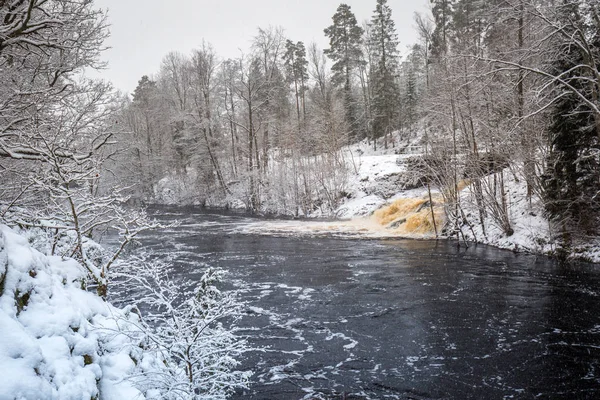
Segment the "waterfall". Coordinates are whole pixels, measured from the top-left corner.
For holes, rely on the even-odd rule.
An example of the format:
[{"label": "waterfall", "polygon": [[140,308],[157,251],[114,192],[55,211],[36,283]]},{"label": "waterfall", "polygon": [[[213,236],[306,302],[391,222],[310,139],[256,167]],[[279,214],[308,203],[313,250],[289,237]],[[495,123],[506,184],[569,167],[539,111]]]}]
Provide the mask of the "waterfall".
[{"label": "waterfall", "polygon": [[375,211],[371,218],[378,224],[399,235],[406,236],[420,235],[425,236],[431,236],[435,235],[435,231],[433,219],[434,218],[439,232],[445,221],[445,216],[441,200],[436,197],[433,202],[433,216],[432,218],[432,208],[428,198],[403,198],[395,200],[392,204],[386,205]]}]

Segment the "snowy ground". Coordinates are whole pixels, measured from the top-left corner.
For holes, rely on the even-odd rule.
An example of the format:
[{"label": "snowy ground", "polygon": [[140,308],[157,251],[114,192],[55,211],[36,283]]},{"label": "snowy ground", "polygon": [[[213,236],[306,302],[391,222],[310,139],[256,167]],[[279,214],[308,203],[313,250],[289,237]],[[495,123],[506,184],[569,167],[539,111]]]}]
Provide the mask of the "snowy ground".
[{"label": "snowy ground", "polygon": [[499,223],[488,214],[484,219],[484,225],[481,224],[474,197],[472,187],[468,187],[461,193],[461,202],[471,226],[463,225],[463,232],[468,239],[477,242],[489,244],[502,248],[518,251],[524,251],[536,253],[551,253],[555,248],[552,239],[551,225],[543,215],[543,207],[540,200],[534,196],[530,202],[526,195],[526,186],[523,180],[517,180],[513,174],[504,171],[509,219],[514,232],[512,235],[508,236],[504,233]]},{"label": "snowy ground", "polygon": [[[469,241],[487,244],[517,252],[526,252],[552,255],[557,249],[556,237],[557,233],[544,215],[544,208],[541,200],[537,195],[532,196],[531,200],[527,199],[527,190],[525,181],[518,178],[519,172],[517,167],[515,171],[505,170],[504,174],[508,213],[511,226],[514,231],[512,235],[505,234],[500,224],[490,215],[486,215],[482,224],[476,207],[475,200],[471,187],[467,187],[461,194],[461,203],[466,213],[469,223],[462,226],[462,232]],[[600,244],[597,240],[584,246],[573,249],[573,258],[588,260],[596,263],[600,262]],[[489,177],[484,180],[484,189],[492,178]]]},{"label": "snowy ground", "polygon": [[46,256],[32,248],[27,240],[7,227],[0,226],[0,399],[98,399],[111,400],[145,398],[126,377],[140,370],[148,360],[142,356],[139,344],[131,334],[135,324],[139,322],[137,315],[128,309],[117,309],[90,292],[80,289],[86,273],[75,260]]},{"label": "snowy ground", "polygon": [[[406,142],[400,142],[400,146],[386,150],[382,148],[375,152],[365,141],[345,149],[347,154],[353,154],[356,166],[355,173],[351,176],[349,185],[352,197],[335,211],[335,217],[342,219],[354,220],[349,226],[351,231],[356,230],[356,220],[366,221],[363,217],[371,215],[374,211],[400,198],[425,198],[427,191],[410,180],[402,160],[414,156],[413,152],[420,151],[419,147]],[[462,227],[462,232],[468,241],[486,244],[519,252],[529,252],[537,254],[552,254],[556,250],[555,233],[545,216],[541,200],[535,196],[529,201],[526,195],[526,185],[523,179],[517,179],[518,169],[504,171],[510,223],[514,233],[509,236],[505,234],[499,224],[488,213],[481,224],[471,187],[467,186],[461,193],[461,203],[469,222]],[[592,243],[574,250],[576,257],[600,263],[600,243]],[[403,185],[416,188],[405,190],[401,189]],[[402,147],[408,149],[408,154],[401,152]]]},{"label": "snowy ground", "polygon": [[399,191],[404,187],[415,187],[414,177],[408,174],[402,161],[415,155],[413,151],[418,151],[419,147],[414,145],[418,140],[414,138],[401,140],[398,135],[394,135],[394,139],[397,143],[393,148],[390,144],[386,150],[380,143],[377,151],[365,140],[357,144],[347,147],[344,151],[345,156],[352,166],[348,187],[352,197],[335,211],[334,216],[338,218],[347,219],[369,215],[386,203],[400,197],[421,197],[427,192],[423,189],[411,189]]}]

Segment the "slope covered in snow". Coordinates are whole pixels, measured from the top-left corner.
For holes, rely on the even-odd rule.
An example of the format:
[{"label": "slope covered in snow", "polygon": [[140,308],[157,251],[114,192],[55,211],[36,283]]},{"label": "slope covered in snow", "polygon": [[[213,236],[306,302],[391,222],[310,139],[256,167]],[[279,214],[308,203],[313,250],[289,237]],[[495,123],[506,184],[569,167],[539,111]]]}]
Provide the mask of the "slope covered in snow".
[{"label": "slope covered in snow", "polygon": [[[461,228],[462,232],[469,241],[484,243],[511,250],[532,252],[540,254],[553,252],[555,248],[552,239],[553,235],[550,223],[544,216],[543,204],[537,196],[533,195],[531,199],[527,199],[527,190],[525,181],[518,178],[508,170],[503,172],[508,214],[508,222],[513,232],[509,234],[506,233],[499,218],[488,212],[484,214],[482,219],[478,210],[472,186],[467,186],[461,193],[461,204],[465,212],[466,222]],[[485,188],[492,177],[488,176],[483,180]]]},{"label": "slope covered in snow", "polygon": [[334,211],[334,217],[346,219],[369,215],[387,203],[398,198],[415,197],[422,197],[426,192],[419,184],[415,176],[407,172],[406,161],[415,155],[414,151],[420,151],[419,146],[413,144],[418,142],[418,138],[408,139],[402,139],[397,131],[392,137],[395,145],[389,145],[386,150],[380,142],[378,150],[374,150],[373,145],[364,140],[356,144],[347,147],[343,150],[346,160],[350,160],[351,167],[348,185],[349,198],[339,207]]},{"label": "slope covered in snow", "polygon": [[[588,243],[580,243],[570,249],[561,249],[559,244],[560,234],[546,217],[542,199],[534,193],[529,200],[527,196],[527,187],[524,179],[519,179],[520,173],[519,166],[505,169],[503,175],[505,190],[506,205],[508,220],[503,222],[497,215],[488,211],[482,216],[479,212],[472,186],[467,186],[461,193],[461,205],[465,213],[465,222],[461,227],[462,234],[467,241],[487,244],[517,252],[528,252],[537,254],[558,255],[557,253],[566,251],[570,253],[560,255],[573,259],[590,261],[596,263],[600,263],[600,244],[597,238],[589,238]],[[490,175],[482,180],[484,191],[488,188],[493,186],[491,182],[494,176]],[[510,226],[510,233],[506,229],[503,225]]]},{"label": "slope covered in snow", "polygon": [[[491,245],[519,252],[529,252],[537,254],[555,255],[557,250],[557,234],[545,216],[543,201],[535,194],[528,200],[526,182],[517,177],[521,175],[518,166],[512,166],[503,171],[508,215],[508,221],[512,232],[506,233],[498,217],[489,212],[483,214],[479,213],[472,185],[465,185],[460,194],[460,203],[464,213],[459,232],[447,231],[439,237],[446,238],[456,238],[456,232],[460,240]],[[419,152],[419,148],[407,142],[397,141],[401,144],[394,149],[375,151],[364,142],[348,147],[345,151],[353,154],[356,166],[349,180],[351,195],[335,212],[336,218],[351,219],[368,217],[383,207],[391,207],[397,199],[415,199],[420,203],[428,200],[427,190],[407,170],[405,163],[410,157],[419,156],[411,152]],[[600,244],[597,239],[591,238],[589,243],[571,249],[571,257],[600,263]],[[440,189],[432,187],[433,202],[439,206],[435,213],[442,209]],[[488,196],[493,191],[492,174],[482,180],[484,191],[488,188]],[[401,230],[396,230],[398,236],[412,236]],[[414,237],[423,237],[420,233]]]},{"label": "slope covered in snow", "polygon": [[0,372],[0,399],[102,399],[106,400],[141,399],[146,398],[126,377],[142,370],[153,363],[153,359],[144,357],[138,340],[131,334],[139,320],[138,316],[129,309],[117,309],[94,294],[81,289],[86,273],[75,260],[46,256],[32,248],[27,240],[6,226],[0,226]]}]

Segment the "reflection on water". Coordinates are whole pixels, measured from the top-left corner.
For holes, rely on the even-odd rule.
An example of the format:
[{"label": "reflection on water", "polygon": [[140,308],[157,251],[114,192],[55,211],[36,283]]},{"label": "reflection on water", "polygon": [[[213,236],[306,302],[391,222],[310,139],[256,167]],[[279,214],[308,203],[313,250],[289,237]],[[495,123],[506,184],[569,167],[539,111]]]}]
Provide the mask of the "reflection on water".
[{"label": "reflection on water", "polygon": [[[173,259],[179,274],[194,278],[208,265],[226,269],[229,273],[228,287],[240,290],[245,309],[240,334],[247,335],[252,343],[265,349],[248,354],[241,367],[254,371],[252,390],[236,395],[241,399],[410,398],[415,399],[438,398],[464,399],[497,398],[599,398],[600,386],[600,275],[592,265],[563,269],[545,258],[515,254],[483,246],[460,249],[450,242],[380,239],[348,222],[280,221],[189,210],[166,212],[158,208],[157,217],[166,220],[181,218],[182,225],[167,232],[145,235],[143,245]],[[371,240],[352,239],[363,235]]]}]

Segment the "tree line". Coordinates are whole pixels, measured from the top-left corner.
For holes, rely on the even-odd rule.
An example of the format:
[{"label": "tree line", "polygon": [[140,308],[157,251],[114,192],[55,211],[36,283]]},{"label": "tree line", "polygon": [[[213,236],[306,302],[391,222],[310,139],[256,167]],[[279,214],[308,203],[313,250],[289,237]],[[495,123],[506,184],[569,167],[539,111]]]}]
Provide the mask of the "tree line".
[{"label": "tree line", "polygon": [[[59,270],[42,282],[41,287],[51,299],[49,281],[62,282],[66,291],[78,287],[92,291],[105,300],[120,290],[124,310],[116,310],[107,304],[114,325],[94,326],[98,330],[107,329],[106,341],[100,338],[92,354],[111,354],[114,338],[125,348],[132,347],[129,363],[137,367],[122,377],[145,395],[168,399],[224,398],[248,384],[248,373],[236,370],[238,356],[247,349],[247,344],[219,321],[236,318],[238,308],[234,292],[221,293],[216,287],[222,272],[209,268],[197,283],[173,282],[169,276],[171,266],[148,259],[124,256],[124,251],[141,231],[161,227],[130,204],[132,190],[121,178],[124,174],[115,168],[128,165],[117,162],[127,148],[128,128],[123,119],[127,101],[106,82],[88,79],[83,74],[86,68],[103,67],[100,55],[109,32],[106,13],[95,6],[92,0],[0,0],[0,223],[8,225],[28,240],[31,247],[47,255],[76,260],[86,274],[83,280],[77,272],[63,276]],[[19,327],[18,315],[39,289],[36,268],[42,258],[32,253],[17,262],[18,268],[5,260],[0,275],[0,297],[14,307],[16,314],[3,311]],[[104,381],[99,378],[90,384],[82,384],[72,392],[97,398]],[[108,232],[115,241],[111,247],[104,248],[95,242]],[[97,367],[99,361],[86,354],[85,364]],[[137,305],[147,305],[155,310],[142,315]],[[48,311],[64,312],[53,303],[47,303]],[[6,245],[2,237],[0,244],[1,255],[6,258]],[[21,275],[28,274],[32,281],[24,286]],[[37,374],[50,382],[53,374]],[[59,323],[53,337],[62,337]],[[129,295],[133,284],[137,289],[135,295]],[[69,329],[68,335],[79,330],[78,326]],[[103,314],[99,308],[92,313]]]},{"label": "tree line", "polygon": [[598,137],[600,133],[599,6],[595,0],[431,0],[431,15],[414,15],[419,38],[401,58],[392,12],[386,0],[376,0],[371,18],[360,24],[347,4],[340,4],[323,32],[330,41],[327,50],[286,36],[282,27],[259,28],[249,49],[233,59],[221,59],[208,42],[188,54],[168,53],[156,74],[142,77],[131,97],[118,94],[108,83],[86,79],[79,74],[84,68],[100,66],[101,45],[109,30],[106,15],[91,2],[21,0],[0,3],[0,173],[3,222],[25,225],[51,215],[57,232],[76,232],[72,254],[82,258],[83,238],[108,225],[122,224],[125,238],[131,238],[129,214],[119,209],[126,201],[163,201],[169,196],[180,202],[227,206],[241,202],[248,210],[294,215],[332,212],[348,194],[348,177],[357,168],[353,153],[344,150],[345,145],[366,139],[372,146],[394,147],[398,136],[416,140],[425,154],[410,165],[428,187],[437,188],[443,197],[451,232],[465,226],[465,213],[460,202],[460,189],[468,182],[484,232],[489,219],[509,236],[513,231],[506,179],[525,181],[529,201],[542,201],[560,242],[597,235],[599,170]]},{"label": "tree line", "polygon": [[598,234],[600,171],[599,157],[600,117],[599,109],[600,69],[600,4],[593,0],[499,0],[489,1],[467,0],[431,0],[433,21],[417,14],[416,21],[423,51],[427,52],[426,87],[419,103],[419,111],[424,121],[426,157],[420,168],[427,171],[431,182],[448,189],[443,191],[450,220],[459,227],[464,219],[458,193],[461,179],[468,179],[479,214],[478,219],[485,235],[485,221],[489,218],[509,236],[514,232],[505,180],[509,178],[526,183],[529,202],[540,201],[553,229],[556,241],[567,249],[576,242],[587,241]]},{"label": "tree line", "polygon": [[353,164],[348,154],[341,151],[344,146],[367,138],[376,147],[378,139],[384,138],[384,147],[392,146],[391,133],[403,127],[409,132],[416,119],[413,112],[417,106],[419,67],[425,63],[419,53],[412,54],[411,62],[401,63],[398,39],[391,10],[386,0],[376,0],[371,19],[360,25],[348,4],[341,4],[333,15],[331,25],[323,30],[329,39],[330,47],[321,51],[314,43],[308,44],[286,36],[282,27],[259,28],[250,49],[234,59],[221,59],[210,44],[204,43],[190,54],[170,53],[164,57],[159,71],[154,75],[141,78],[125,111],[125,123],[131,135],[125,140],[130,146],[129,160],[134,159],[132,180],[144,182],[140,198],[152,199],[162,188],[160,180],[168,176],[187,187],[181,190],[194,198],[184,200],[213,204],[225,204],[232,199],[242,199],[249,211],[267,210],[283,214],[306,215],[319,209],[330,213],[340,202]]}]

